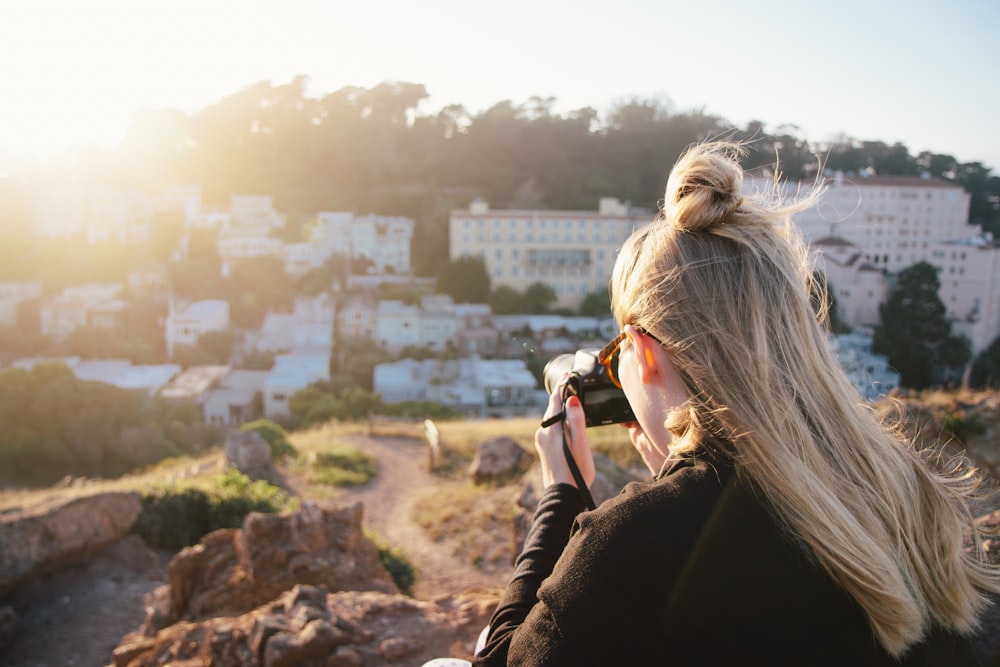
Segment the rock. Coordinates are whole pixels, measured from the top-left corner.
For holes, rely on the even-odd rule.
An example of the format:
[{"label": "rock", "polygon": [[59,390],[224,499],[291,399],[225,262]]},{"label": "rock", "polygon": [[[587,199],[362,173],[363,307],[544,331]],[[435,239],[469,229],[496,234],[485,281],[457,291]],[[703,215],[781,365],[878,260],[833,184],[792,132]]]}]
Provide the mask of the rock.
[{"label": "rock", "polygon": [[512,438],[502,436],[482,442],[469,469],[470,474],[476,483],[480,483],[515,472],[520,464],[525,453],[518,443]]},{"label": "rock", "polygon": [[275,482],[279,479],[272,455],[270,446],[259,433],[252,431],[234,431],[227,435],[224,451],[227,467],[234,467],[252,480],[263,480],[271,482]]},{"label": "rock", "polygon": [[487,623],[498,601],[497,593],[468,593],[427,602],[376,592],[349,591],[330,593],[323,587],[301,585],[244,614],[210,618],[194,623],[182,622],[160,630],[155,637],[142,637],[136,633],[126,636],[115,650],[115,667],[150,667],[163,664],[208,664],[221,667],[251,666],[282,667],[288,665],[336,667],[360,667],[364,665],[418,665],[435,657],[448,656],[470,658],[479,632]]},{"label": "rock", "polygon": [[51,505],[0,516],[0,598],[2,598],[21,580],[84,557],[121,538],[129,531],[141,512],[140,500],[136,494],[127,492],[108,492],[73,498]]},{"label": "rock", "polygon": [[360,503],[344,506],[327,503],[309,503],[298,511],[275,514],[251,513],[245,520],[242,529],[222,529],[206,535],[198,545],[184,549],[173,558],[168,567],[167,585],[149,597],[144,632],[149,635],[179,620],[196,621],[212,616],[243,614],[300,584],[321,585],[332,591],[363,590],[398,593],[397,588],[382,564],[376,547],[362,532],[363,507]]}]

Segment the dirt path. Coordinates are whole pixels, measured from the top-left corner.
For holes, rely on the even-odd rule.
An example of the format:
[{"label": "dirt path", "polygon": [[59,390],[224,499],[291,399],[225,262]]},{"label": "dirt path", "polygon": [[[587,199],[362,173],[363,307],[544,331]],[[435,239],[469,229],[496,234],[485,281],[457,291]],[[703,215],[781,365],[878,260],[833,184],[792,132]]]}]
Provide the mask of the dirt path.
[{"label": "dirt path", "polygon": [[413,595],[420,599],[430,599],[439,595],[456,593],[476,589],[504,587],[512,570],[489,574],[454,556],[450,545],[432,541],[412,519],[415,502],[436,490],[465,483],[440,478],[427,472],[427,448],[420,440],[409,438],[374,438],[357,436],[350,438],[351,444],[375,457],[378,461],[378,474],[369,484],[346,492],[343,499],[361,500],[365,507],[365,523],[386,539],[390,545],[401,548],[417,569],[417,578]]}]

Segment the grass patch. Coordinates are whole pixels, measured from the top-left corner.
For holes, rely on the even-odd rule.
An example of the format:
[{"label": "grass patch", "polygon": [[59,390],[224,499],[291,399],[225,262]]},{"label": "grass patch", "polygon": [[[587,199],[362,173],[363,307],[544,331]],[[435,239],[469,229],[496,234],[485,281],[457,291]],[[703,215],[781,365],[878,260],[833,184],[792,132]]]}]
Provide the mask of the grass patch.
[{"label": "grass patch", "polygon": [[377,472],[377,462],[374,457],[358,449],[345,444],[339,444],[325,451],[310,453],[306,459],[307,469],[306,476],[309,483],[331,486],[360,486],[371,480]]},{"label": "grass patch", "polygon": [[142,511],[132,530],[151,546],[175,551],[197,543],[204,535],[217,529],[240,527],[249,512],[273,513],[294,508],[298,503],[283,490],[265,481],[253,481],[234,469],[223,475],[217,475],[209,480],[191,481],[167,484],[152,484],[139,489]]},{"label": "grass patch", "polygon": [[389,546],[386,540],[380,535],[374,531],[366,529],[365,534],[376,546],[382,564],[389,573],[395,584],[403,594],[412,597],[413,593],[413,586],[416,580],[416,570],[406,555],[401,549]]}]

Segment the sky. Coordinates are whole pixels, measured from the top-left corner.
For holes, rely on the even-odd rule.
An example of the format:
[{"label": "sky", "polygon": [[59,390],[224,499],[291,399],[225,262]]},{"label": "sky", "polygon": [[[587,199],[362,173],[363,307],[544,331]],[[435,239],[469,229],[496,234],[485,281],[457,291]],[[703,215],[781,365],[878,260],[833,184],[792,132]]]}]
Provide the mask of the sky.
[{"label": "sky", "polygon": [[289,83],[297,74],[309,77],[308,95],[316,98],[346,86],[371,87],[385,80],[425,84],[430,97],[420,109],[428,114],[448,104],[461,104],[474,114],[506,99],[519,104],[533,96],[554,97],[560,114],[590,105],[602,113],[629,97],[656,98],[678,111],[699,109],[741,126],[759,119],[772,131],[784,124],[798,126],[797,134],[817,143],[843,133],[857,139],[904,143],[913,156],[923,150],[950,154],[963,162],[979,161],[1000,172],[1000,3],[996,0],[840,0],[836,2],[796,2],[773,0],[508,0],[488,3],[477,0],[329,0],[265,2],[249,0],[0,0],[0,154],[57,156],[81,145],[117,146],[138,110],[175,108],[191,114],[255,82]]}]

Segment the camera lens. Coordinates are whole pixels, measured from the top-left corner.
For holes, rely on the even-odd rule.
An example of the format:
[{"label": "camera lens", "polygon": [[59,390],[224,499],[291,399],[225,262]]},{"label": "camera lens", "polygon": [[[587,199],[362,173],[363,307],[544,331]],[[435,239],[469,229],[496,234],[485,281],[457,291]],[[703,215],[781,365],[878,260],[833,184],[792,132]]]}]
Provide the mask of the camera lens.
[{"label": "camera lens", "polygon": [[552,393],[560,384],[564,376],[573,370],[575,358],[575,354],[561,354],[550,360],[546,365],[543,371],[543,375],[544,385],[547,392]]}]

